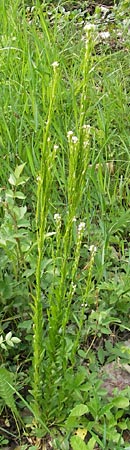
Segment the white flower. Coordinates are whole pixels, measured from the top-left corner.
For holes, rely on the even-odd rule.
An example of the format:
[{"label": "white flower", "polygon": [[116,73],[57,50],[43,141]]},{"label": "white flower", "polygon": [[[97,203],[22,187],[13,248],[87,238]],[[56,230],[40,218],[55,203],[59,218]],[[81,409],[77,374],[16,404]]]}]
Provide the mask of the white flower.
[{"label": "white flower", "polygon": [[85,130],[87,130],[89,132],[91,127],[90,126],[89,124],[84,124],[82,128]]},{"label": "white flower", "polygon": [[101,39],[106,40],[110,37],[110,32],[109,31],[106,31],[98,33],[100,34]]},{"label": "white flower", "polygon": [[84,222],[80,222],[79,226],[78,227],[78,233],[80,233],[84,231],[85,227],[85,223]]},{"label": "white flower", "polygon": [[97,39],[97,37],[96,26],[94,24],[88,23],[87,23],[84,28],[85,36],[84,38],[86,46],[86,51],[88,50],[90,42],[94,44],[92,45],[94,45]]},{"label": "white flower", "polygon": [[72,281],[71,285],[72,289],[72,294],[73,296],[76,289],[76,283],[75,285]]},{"label": "white flower", "polygon": [[92,254],[93,255],[96,253],[97,249],[97,247],[92,244],[89,248],[89,250]]},{"label": "white flower", "polygon": [[56,61],[55,60],[52,64],[53,69],[55,70],[59,65],[60,64]]},{"label": "white flower", "polygon": [[54,213],[54,219],[57,223],[58,222],[62,219],[61,218],[60,214],[56,213],[55,215]]},{"label": "white flower", "polygon": [[84,30],[86,33],[93,32],[95,29],[95,25],[90,23],[86,23],[85,28],[84,26]]},{"label": "white flower", "polygon": [[76,136],[72,136],[72,141],[75,145],[78,141],[78,138]]},{"label": "white flower", "polygon": [[87,140],[86,139],[83,143],[84,148],[88,147],[89,145],[89,141]]},{"label": "white flower", "polygon": [[55,144],[54,145],[54,149],[55,151],[58,150],[59,146]]},{"label": "white flower", "polygon": [[70,140],[73,135],[73,131],[68,131],[67,136],[68,140]]}]

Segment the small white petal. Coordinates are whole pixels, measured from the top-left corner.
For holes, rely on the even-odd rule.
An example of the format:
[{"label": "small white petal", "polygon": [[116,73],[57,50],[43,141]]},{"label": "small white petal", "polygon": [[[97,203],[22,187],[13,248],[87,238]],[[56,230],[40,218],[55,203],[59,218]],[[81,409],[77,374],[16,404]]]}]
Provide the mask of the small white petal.
[{"label": "small white petal", "polygon": [[101,32],[99,33],[101,38],[101,39],[106,40],[110,37],[110,32],[106,31],[107,32]]},{"label": "small white petal", "polygon": [[78,232],[81,233],[79,232],[84,231],[85,227],[85,223],[83,222],[81,222],[78,227]]},{"label": "small white petal", "polygon": [[54,213],[54,220],[57,222],[61,220],[61,218],[60,214],[56,213],[55,215]]},{"label": "small white petal", "polygon": [[72,141],[75,145],[78,141],[78,138],[76,136],[72,136]]},{"label": "small white petal", "polygon": [[92,244],[89,248],[89,251],[93,254],[95,254],[97,250],[97,247]]},{"label": "small white petal", "polygon": [[73,136],[73,131],[68,131],[67,136],[68,140],[69,139]]},{"label": "small white petal", "polygon": [[55,60],[52,64],[53,69],[55,70],[59,65],[60,64],[56,61]]},{"label": "small white petal", "polygon": [[86,23],[86,24],[84,28],[84,29],[86,32],[90,32],[95,30],[95,25],[90,23]]}]

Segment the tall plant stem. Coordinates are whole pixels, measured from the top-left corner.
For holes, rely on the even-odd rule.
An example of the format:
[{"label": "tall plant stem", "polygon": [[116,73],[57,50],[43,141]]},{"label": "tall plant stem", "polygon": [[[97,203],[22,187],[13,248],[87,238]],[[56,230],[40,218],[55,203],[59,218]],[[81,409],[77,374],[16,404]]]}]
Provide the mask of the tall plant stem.
[{"label": "tall plant stem", "polygon": [[41,265],[44,253],[44,248],[45,234],[46,224],[48,213],[48,209],[50,192],[52,184],[53,176],[53,171],[54,161],[56,153],[56,145],[52,150],[51,143],[49,139],[49,133],[53,112],[54,101],[55,97],[55,93],[57,82],[57,73],[55,65],[54,67],[54,74],[53,79],[51,85],[51,89],[49,109],[48,114],[45,131],[43,129],[43,144],[42,149],[41,162],[40,173],[38,177],[37,198],[36,218],[37,234],[37,246],[38,254],[37,258],[36,277],[36,294],[34,298],[33,311],[33,380],[33,392],[34,406],[37,416],[41,417],[41,413],[42,397],[43,394],[42,389],[42,362],[44,353],[43,334],[43,325],[44,321],[42,309],[41,290]]}]

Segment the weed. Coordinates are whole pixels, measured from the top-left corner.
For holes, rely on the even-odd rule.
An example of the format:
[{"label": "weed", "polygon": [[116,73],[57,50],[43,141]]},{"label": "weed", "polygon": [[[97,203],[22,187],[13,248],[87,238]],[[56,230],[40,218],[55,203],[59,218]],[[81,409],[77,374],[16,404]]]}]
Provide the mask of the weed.
[{"label": "weed", "polygon": [[100,367],[116,360],[129,369],[129,352],[122,343],[123,339],[128,340],[129,326],[129,237],[130,225],[129,202],[129,170],[130,166],[129,149],[129,16],[129,4],[125,0],[112,7],[95,6],[70,2],[34,2],[12,2],[1,0],[1,85],[0,106],[1,116],[0,153],[2,161],[0,175],[1,183],[0,254],[1,335],[0,340],[2,365],[0,375],[1,412],[6,408],[10,409],[18,427],[24,406],[33,416],[29,432],[41,439],[48,432],[54,437],[54,448],[69,450],[69,444],[73,448],[94,449],[95,445],[107,450],[128,448],[125,439],[125,431],[129,429],[129,388],[119,393],[117,389],[109,400],[100,380]]}]

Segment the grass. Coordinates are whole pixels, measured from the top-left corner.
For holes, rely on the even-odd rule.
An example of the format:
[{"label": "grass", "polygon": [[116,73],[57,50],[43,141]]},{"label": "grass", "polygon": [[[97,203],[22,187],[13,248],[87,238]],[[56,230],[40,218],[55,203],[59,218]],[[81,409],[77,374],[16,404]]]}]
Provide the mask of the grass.
[{"label": "grass", "polygon": [[[1,413],[14,416],[19,435],[18,443],[27,445],[28,425],[32,444],[41,445],[48,431],[53,447],[57,449],[95,449],[95,445],[104,450],[128,448],[129,418],[129,388],[119,392],[115,390],[114,396],[109,399],[103,388],[100,378],[100,369],[104,364],[120,358],[120,364],[129,366],[129,352],[121,343],[129,338],[129,241],[130,219],[129,171],[130,167],[129,146],[129,41],[128,37],[129,19],[129,4],[125,0],[108,11],[104,21],[102,8],[96,6],[94,15],[86,14],[86,3],[74,9],[74,2],[54,4],[36,1],[34,8],[30,9],[21,1],[11,2],[2,0],[1,38],[1,78],[0,89],[1,131],[0,140],[1,172],[1,219],[0,230],[1,264],[0,281],[1,303],[1,337],[0,405]],[[9,435],[2,420],[0,427],[3,446],[7,444]]]}]

